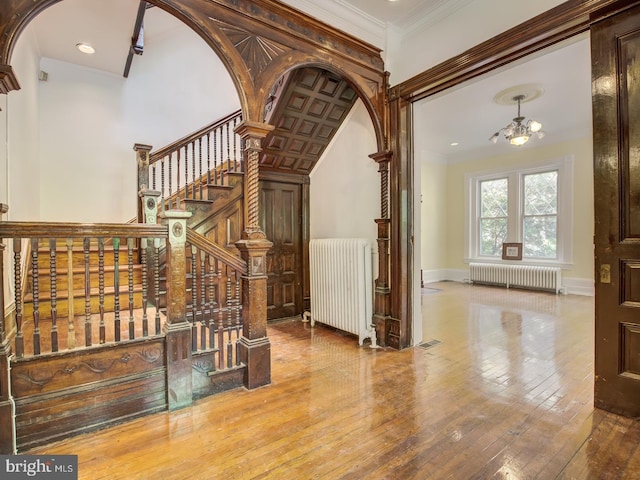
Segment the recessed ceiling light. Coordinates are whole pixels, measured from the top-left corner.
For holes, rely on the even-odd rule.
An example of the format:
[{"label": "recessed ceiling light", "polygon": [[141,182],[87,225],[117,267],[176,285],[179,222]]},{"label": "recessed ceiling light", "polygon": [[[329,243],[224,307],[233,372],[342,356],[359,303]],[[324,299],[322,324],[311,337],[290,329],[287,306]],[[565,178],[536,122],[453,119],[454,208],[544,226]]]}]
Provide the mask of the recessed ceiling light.
[{"label": "recessed ceiling light", "polygon": [[85,43],[78,43],[77,45],[76,43],[76,48],[81,52],[87,54],[91,54],[95,53],[95,49],[90,45]]},{"label": "recessed ceiling light", "polygon": [[450,146],[457,146],[460,144],[457,142],[454,142],[450,143]]}]

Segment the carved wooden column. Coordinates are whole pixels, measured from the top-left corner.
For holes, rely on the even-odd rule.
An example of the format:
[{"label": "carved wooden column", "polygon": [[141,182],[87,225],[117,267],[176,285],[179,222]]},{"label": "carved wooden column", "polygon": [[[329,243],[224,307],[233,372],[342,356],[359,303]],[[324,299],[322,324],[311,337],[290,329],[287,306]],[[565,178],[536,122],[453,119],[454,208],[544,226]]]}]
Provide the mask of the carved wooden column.
[{"label": "carved wooden column", "polygon": [[137,219],[138,223],[146,223],[144,219],[144,205],[142,202],[142,197],[140,193],[151,188],[149,181],[149,156],[152,146],[140,144],[135,144],[133,148],[136,153],[137,167],[137,174],[138,182],[137,186],[140,198],[138,202],[137,215]]},{"label": "carved wooden column", "polygon": [[242,276],[242,297],[243,335],[239,342],[240,359],[246,366],[244,384],[246,388],[253,389],[270,383],[271,364],[270,359],[270,343],[266,333],[267,315],[267,293],[266,254],[273,244],[266,237],[259,224],[258,164],[262,141],[273,126],[265,124],[244,121],[235,130],[245,142],[245,226],[241,240],[235,243],[248,267],[248,273]]},{"label": "carved wooden column", "polygon": [[378,163],[379,167],[381,186],[381,218],[375,220],[378,227],[378,276],[375,282],[373,323],[376,329],[376,335],[381,346],[390,346],[398,349],[397,336],[392,335],[396,328],[392,328],[393,323],[390,316],[389,257],[389,232],[390,228],[389,207],[389,165],[393,154],[389,151],[380,151],[369,156]]},{"label": "carved wooden column", "polygon": [[167,376],[168,402],[169,410],[173,410],[187,406],[192,403],[192,373],[191,350],[191,327],[186,318],[186,220],[193,215],[189,212],[171,210],[164,212],[161,216],[164,224],[168,225],[169,234],[166,247],[166,311],[167,319],[163,329],[166,339]]},{"label": "carved wooden column", "polygon": [[[13,422],[14,414],[13,404],[11,400],[10,383],[10,366],[9,359],[12,353],[10,340],[8,338],[8,327],[5,323],[4,282],[5,282],[4,257],[5,244],[0,243],[0,454],[5,455],[14,453],[15,431]],[[3,214],[8,211],[7,204],[0,204],[0,221]]]}]

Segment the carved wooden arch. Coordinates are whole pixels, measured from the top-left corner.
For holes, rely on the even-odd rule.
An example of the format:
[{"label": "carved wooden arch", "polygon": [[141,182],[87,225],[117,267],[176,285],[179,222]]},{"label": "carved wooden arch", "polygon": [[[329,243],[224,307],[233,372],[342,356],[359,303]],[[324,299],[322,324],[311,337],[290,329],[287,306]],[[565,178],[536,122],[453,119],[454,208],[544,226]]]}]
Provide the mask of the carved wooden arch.
[{"label": "carved wooden arch", "polygon": [[[272,0],[150,0],[150,2],[178,18],[202,37],[220,57],[232,78],[239,94],[245,120],[262,123],[263,105],[268,90],[275,80],[264,74],[274,62],[295,64],[307,62],[329,63],[349,76],[365,92],[367,84],[373,93],[367,107],[376,112],[378,119],[385,119],[386,95],[386,75],[379,49],[320,22],[288,6]],[[20,87],[10,64],[11,54],[18,36],[28,23],[46,8],[62,0],[15,0],[11,2],[0,2],[0,79],[0,93],[7,93]],[[373,124],[385,125],[385,120],[379,120]],[[378,133],[384,129],[377,127]]]},{"label": "carved wooden arch", "polygon": [[260,78],[261,90],[265,92],[262,101],[261,108],[263,112],[268,100],[268,95],[274,85],[286,74],[305,67],[319,68],[334,74],[347,82],[353,89],[367,110],[376,136],[377,148],[382,151],[385,147],[385,134],[383,120],[374,102],[382,92],[376,90],[384,86],[375,84],[360,76],[345,71],[333,64],[302,57],[296,60],[295,56],[289,56],[273,62]]},{"label": "carved wooden arch", "polygon": [[[226,48],[226,37],[218,38],[215,33],[203,28],[187,9],[180,8],[179,2],[156,0],[146,0],[152,4],[158,6],[171,15],[177,18],[200,36],[219,57],[232,79],[240,98],[241,105],[244,112],[248,101],[245,92],[252,90],[252,82],[246,71],[243,64],[239,63],[234,48]],[[34,18],[48,8],[65,0],[35,0],[31,2],[20,2],[27,4],[23,8],[19,5],[11,14],[7,12],[8,21],[0,26],[0,93],[7,93],[12,90],[19,89],[19,80],[15,75],[10,65],[11,56],[17,40],[24,29]],[[5,6],[0,4],[0,13],[4,13]]]}]

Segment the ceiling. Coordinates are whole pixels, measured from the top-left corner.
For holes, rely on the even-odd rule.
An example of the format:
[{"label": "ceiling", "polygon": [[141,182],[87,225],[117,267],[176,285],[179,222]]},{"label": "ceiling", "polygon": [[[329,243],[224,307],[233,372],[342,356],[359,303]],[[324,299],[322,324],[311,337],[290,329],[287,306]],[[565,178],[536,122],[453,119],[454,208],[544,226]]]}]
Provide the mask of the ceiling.
[{"label": "ceiling", "polygon": [[[530,148],[536,144],[551,144],[570,138],[590,135],[591,127],[589,45],[588,37],[582,37],[507,67],[425,100],[414,105],[419,149],[449,161],[460,161],[499,153],[515,148],[502,141],[495,145],[488,141],[489,137],[516,116],[516,107],[495,104],[493,97],[503,89],[525,84],[536,84],[545,91],[540,98],[522,105],[522,115],[542,122],[547,135],[541,140],[531,140],[524,148]],[[33,26],[43,56],[102,70],[120,76],[123,72],[139,2],[134,0],[64,0],[47,9],[34,20]],[[331,0],[285,0],[289,4],[303,11],[307,5],[327,9],[334,6],[387,26],[406,28],[426,19],[444,15],[464,6],[468,0]],[[170,29],[181,27],[178,21],[158,8],[151,8],[145,14],[145,46],[152,48],[154,36],[167,34]],[[90,56],[79,53],[74,47],[78,42],[91,42],[97,52]],[[134,56],[132,68],[134,73],[136,60]],[[459,146],[451,147],[451,142],[458,142]]]}]

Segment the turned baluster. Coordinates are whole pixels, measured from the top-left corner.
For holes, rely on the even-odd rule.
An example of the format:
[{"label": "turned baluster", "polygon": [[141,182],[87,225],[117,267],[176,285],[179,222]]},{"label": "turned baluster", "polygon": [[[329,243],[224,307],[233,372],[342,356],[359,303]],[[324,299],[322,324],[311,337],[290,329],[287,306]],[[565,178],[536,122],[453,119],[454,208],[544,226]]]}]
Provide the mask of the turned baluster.
[{"label": "turned baluster", "polygon": [[[232,162],[230,156],[230,127],[229,123],[225,123],[226,137],[226,143],[227,159],[227,163],[229,171],[231,171],[232,167],[231,166]],[[234,157],[233,166],[233,170],[235,173],[236,166],[235,159]]]},{"label": "turned baluster", "polygon": [[217,291],[218,311],[218,327],[217,331],[218,335],[219,362],[219,368],[224,369],[224,323],[224,310],[222,307],[223,303],[222,273],[220,269],[218,269],[217,278],[217,283],[218,287]]},{"label": "turned baluster", "polygon": [[211,185],[211,169],[210,148],[210,132],[208,132],[207,135],[207,153],[206,157],[207,163],[207,185]]},{"label": "turned baluster", "polygon": [[68,348],[73,350],[76,346],[74,318],[75,314],[74,303],[74,296],[73,251],[73,238],[66,238],[67,262],[67,283],[68,297],[67,301],[68,305],[68,330],[67,334],[68,340]]},{"label": "turned baluster", "polygon": [[160,239],[154,239],[154,254],[153,263],[155,306],[155,334],[158,335],[161,333],[160,316],[160,293],[159,270],[159,263]]},{"label": "turned baluster", "polygon": [[[168,196],[169,202],[168,209],[172,209],[173,208],[172,203],[172,162],[173,155],[171,154],[168,159],[168,189],[169,187]],[[164,189],[163,187],[163,191],[164,193]]]},{"label": "turned baluster", "polygon": [[228,267],[227,270],[227,294],[226,298],[227,320],[228,340],[227,345],[227,368],[231,368],[233,364],[233,359],[232,361],[233,353],[232,335],[233,315],[233,304],[231,283],[231,279],[228,272]]},{"label": "turned baluster", "polygon": [[[163,212],[165,209],[165,204],[166,198],[170,199],[171,193],[171,165],[169,162],[169,193],[167,197],[165,190],[165,158],[163,157],[161,161],[161,208]],[[169,207],[170,209],[170,204]]]},{"label": "turned baluster", "polygon": [[21,263],[21,238],[13,238],[14,264],[14,284],[15,300],[16,322],[16,327],[17,331],[15,341],[16,355],[19,359],[24,356],[24,339],[22,329],[23,318],[22,307],[22,286]]},{"label": "turned baluster", "polygon": [[218,166],[217,145],[217,138],[216,133],[217,129],[214,129],[212,133],[213,133],[213,145],[214,167],[214,184],[218,185]]},{"label": "turned baluster", "polygon": [[241,311],[240,288],[240,282],[238,276],[238,272],[234,272],[235,293],[234,300],[235,319],[236,341],[236,365],[239,366],[240,364],[240,358],[239,351],[240,347],[239,343],[241,330]]},{"label": "turned baluster", "polygon": [[143,337],[148,337],[148,318],[147,314],[148,302],[148,283],[147,260],[147,256],[148,238],[141,238],[141,245],[142,253],[141,257],[142,271],[142,321]]},{"label": "turned baluster", "polygon": [[105,274],[104,265],[104,238],[100,237],[98,240],[98,268],[99,290],[99,343],[103,345],[106,341],[106,329],[104,317],[105,309],[105,293],[104,272]]},{"label": "turned baluster", "polygon": [[184,188],[183,186],[184,194],[184,199],[189,198],[189,144],[184,145]]},{"label": "turned baluster", "polygon": [[[195,143],[195,142],[190,143],[191,147],[192,169],[192,184],[191,182],[192,188],[192,198],[196,200],[196,190],[197,184],[196,186],[197,181],[196,168]],[[188,144],[187,146],[187,152],[188,150]]]},{"label": "turned baluster", "polygon": [[215,272],[211,254],[207,255],[208,273],[209,309],[209,314],[207,320],[207,325],[209,329],[209,348],[214,349],[215,347],[215,321],[214,317],[215,299]]},{"label": "turned baluster", "polygon": [[224,131],[222,125],[219,129],[219,136],[220,134],[219,145],[220,148],[219,153],[221,166],[220,171],[220,183],[223,185],[227,184],[225,183],[224,174],[226,170],[227,172],[229,168],[228,161],[225,167],[224,160]]},{"label": "turned baluster", "polygon": [[32,277],[33,314],[33,322],[34,326],[33,337],[33,352],[35,356],[41,354],[40,334],[39,319],[40,315],[39,306],[39,274],[38,265],[39,247],[37,238],[31,238],[31,255]]},{"label": "turned baluster", "polygon": [[200,339],[201,349],[206,351],[207,345],[207,317],[206,312],[207,308],[206,291],[206,281],[205,258],[207,256],[205,252],[201,251],[200,254],[200,263],[199,276],[200,280],[199,284],[200,290],[200,306],[201,310],[200,327],[200,333],[201,331]]},{"label": "turned baluster", "polygon": [[[240,120],[236,116],[233,120],[233,132],[234,130],[233,139],[233,144],[234,162],[238,162],[237,137],[239,137],[235,133],[235,129],[237,125],[238,120]],[[240,171],[242,171],[242,164],[240,161]]]},{"label": "turned baluster", "polygon": [[203,184],[202,180],[203,174],[202,170],[203,166],[202,157],[202,138],[201,136],[198,140],[198,144],[199,164],[199,173],[198,177],[199,191],[199,199],[202,200],[203,198]]},{"label": "turned baluster", "polygon": [[57,314],[57,278],[56,255],[57,255],[56,248],[56,239],[52,237],[49,241],[50,265],[50,290],[51,298],[50,302],[51,306],[51,346],[52,352],[57,352],[59,348],[58,341]]},{"label": "turned baluster", "polygon": [[191,344],[192,351],[197,351],[197,338],[198,334],[197,325],[197,275],[197,261],[196,257],[197,253],[197,248],[192,245],[190,249],[191,253],[191,314],[192,346]]},{"label": "turned baluster", "polygon": [[92,344],[92,333],[91,310],[91,293],[90,270],[90,238],[85,237],[83,241],[84,265],[85,279],[84,277],[85,303],[85,346],[90,347]]},{"label": "turned baluster", "polygon": [[120,296],[119,294],[120,286],[119,269],[120,271],[119,260],[120,239],[116,237],[113,240],[114,275],[114,341],[118,343],[121,339],[121,334],[120,330],[121,326],[120,313]]},{"label": "turned baluster", "polygon": [[133,315],[134,307],[134,286],[133,263],[133,258],[134,238],[127,238],[128,279],[129,319],[129,339],[135,339],[135,330],[134,313]]}]

